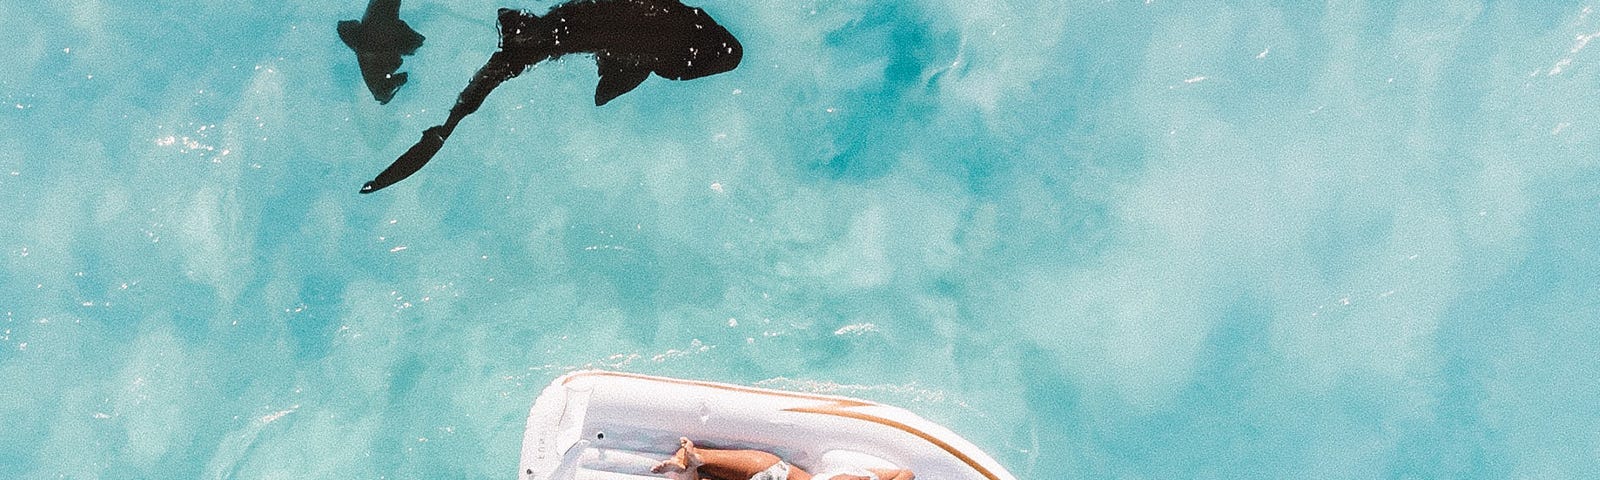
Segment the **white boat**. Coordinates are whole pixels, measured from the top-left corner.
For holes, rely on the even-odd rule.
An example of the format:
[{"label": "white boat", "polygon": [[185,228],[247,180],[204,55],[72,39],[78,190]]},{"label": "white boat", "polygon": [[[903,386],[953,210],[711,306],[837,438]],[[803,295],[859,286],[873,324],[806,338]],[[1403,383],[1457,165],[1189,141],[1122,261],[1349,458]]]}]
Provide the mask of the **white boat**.
[{"label": "white boat", "polygon": [[903,409],[852,398],[603,371],[577,371],[558,378],[542,392],[531,409],[524,434],[519,470],[521,480],[653,480],[665,478],[648,470],[676,451],[680,435],[694,440],[699,447],[766,450],[807,471],[817,472],[819,467],[846,465],[862,468],[908,468],[921,480],[1015,480],[1014,476],[976,446],[947,429]]}]

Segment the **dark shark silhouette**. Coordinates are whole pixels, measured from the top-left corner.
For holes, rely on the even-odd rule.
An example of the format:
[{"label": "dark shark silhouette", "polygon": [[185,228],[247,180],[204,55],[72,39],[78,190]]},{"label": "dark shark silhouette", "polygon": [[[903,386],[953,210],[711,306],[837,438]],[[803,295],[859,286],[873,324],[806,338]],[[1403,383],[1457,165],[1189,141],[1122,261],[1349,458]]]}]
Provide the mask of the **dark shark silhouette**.
[{"label": "dark shark silhouette", "polygon": [[359,190],[368,194],[393,184],[415,173],[437,153],[462,119],[477,110],[490,92],[504,81],[514,78],[538,62],[576,53],[593,53],[600,77],[594,99],[597,107],[637,87],[652,73],[671,80],[686,80],[727,72],[737,67],[742,58],[742,46],[731,33],[698,8],[688,7],[676,0],[576,0],[554,6],[542,17],[518,10],[500,9],[498,14],[500,46],[459,95],[444,124],[425,129],[421,139],[379,175]]},{"label": "dark shark silhouette", "polygon": [[401,56],[410,56],[422,45],[425,37],[412,30],[407,23],[399,19],[400,0],[371,0],[362,19],[339,21],[337,29],[340,39],[357,54],[359,66],[366,84],[376,100],[381,104],[387,104],[393,97],[397,89],[407,81],[407,73],[394,73],[402,64]]}]

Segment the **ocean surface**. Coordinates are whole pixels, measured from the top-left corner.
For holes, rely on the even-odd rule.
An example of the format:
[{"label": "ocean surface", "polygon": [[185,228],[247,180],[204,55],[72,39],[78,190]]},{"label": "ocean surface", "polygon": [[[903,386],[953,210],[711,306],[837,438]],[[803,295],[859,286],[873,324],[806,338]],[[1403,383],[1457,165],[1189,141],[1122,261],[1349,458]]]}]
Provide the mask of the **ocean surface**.
[{"label": "ocean surface", "polygon": [[0,478],[514,478],[525,411],[543,386],[568,370],[597,368],[858,396],[904,407],[961,433],[1024,479],[1572,479],[1600,478],[1600,54],[1600,1],[841,0],[781,2],[695,1],[744,43],[744,63],[735,71],[685,82],[654,78],[602,108],[594,107],[595,63],[584,55],[546,63],[503,85],[418,175],[371,196],[356,191],[436,123],[496,46],[495,8],[549,9],[552,1],[406,0],[401,15],[428,40],[404,65],[411,79],[386,106],[374,101],[334,24],[361,16],[365,1],[74,0],[0,4]]}]

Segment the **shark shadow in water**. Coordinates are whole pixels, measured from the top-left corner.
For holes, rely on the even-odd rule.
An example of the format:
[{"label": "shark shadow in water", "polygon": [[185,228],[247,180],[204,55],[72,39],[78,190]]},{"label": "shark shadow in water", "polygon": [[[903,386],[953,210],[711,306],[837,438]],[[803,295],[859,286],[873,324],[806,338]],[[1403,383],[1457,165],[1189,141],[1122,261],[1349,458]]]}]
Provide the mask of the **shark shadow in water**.
[{"label": "shark shadow in water", "polygon": [[730,71],[742,60],[742,46],[732,34],[699,8],[685,6],[677,0],[575,0],[555,6],[543,16],[510,9],[499,9],[498,20],[501,39],[499,48],[460,93],[444,124],[425,129],[421,139],[374,179],[363,186],[360,193],[372,193],[414,174],[436,154],[461,120],[478,109],[489,93],[503,82],[517,76],[538,62],[576,53],[594,54],[600,79],[594,96],[597,107],[637,87],[652,73],[671,80],[687,80]]},{"label": "shark shadow in water", "polygon": [[402,64],[401,56],[410,56],[424,43],[425,37],[410,28],[408,24],[399,18],[400,0],[371,0],[362,19],[339,21],[337,29],[340,39],[356,53],[363,79],[376,100],[381,104],[387,104],[393,97],[398,88],[407,81],[407,73],[394,73]]}]

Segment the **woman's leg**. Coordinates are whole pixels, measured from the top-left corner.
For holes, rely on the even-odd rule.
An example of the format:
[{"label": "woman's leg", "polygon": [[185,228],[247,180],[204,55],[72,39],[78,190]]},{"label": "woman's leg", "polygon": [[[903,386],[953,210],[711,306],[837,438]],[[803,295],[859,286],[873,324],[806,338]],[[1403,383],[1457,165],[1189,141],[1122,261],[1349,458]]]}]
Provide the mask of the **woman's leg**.
[{"label": "woman's leg", "polygon": [[655,473],[684,473],[679,476],[679,480],[700,480],[699,467],[703,465],[703,461],[693,443],[685,437],[680,437],[680,449],[670,458],[653,467],[651,471]]},{"label": "woman's leg", "polygon": [[915,476],[910,470],[900,469],[868,469],[881,480],[914,480]]},{"label": "woman's leg", "polygon": [[[680,438],[680,451],[670,459],[652,469],[656,473],[675,471],[687,472],[696,469],[701,473],[715,478],[731,480],[747,480],[777,463],[782,459],[770,453],[756,450],[729,450],[698,448],[688,438]],[[789,480],[810,480],[811,476],[806,472],[791,465],[789,469]]]}]

